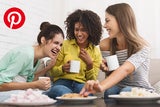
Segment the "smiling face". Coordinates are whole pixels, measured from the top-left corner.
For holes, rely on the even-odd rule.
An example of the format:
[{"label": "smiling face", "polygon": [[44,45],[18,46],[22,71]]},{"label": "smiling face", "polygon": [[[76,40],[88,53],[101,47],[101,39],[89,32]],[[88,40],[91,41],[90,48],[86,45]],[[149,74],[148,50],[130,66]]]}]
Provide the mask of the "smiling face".
[{"label": "smiling face", "polygon": [[113,15],[109,14],[106,12],[105,17],[105,21],[104,28],[108,31],[109,37],[110,38],[114,38],[118,36],[120,32],[118,24],[115,17]]},{"label": "smiling face", "polygon": [[85,46],[85,48],[88,44],[88,40],[87,40],[89,35],[88,35],[87,31],[83,26],[81,23],[77,22],[76,24],[75,22],[74,31],[75,37],[78,45],[81,47],[81,46]]},{"label": "smiling face", "polygon": [[63,40],[64,40],[62,35],[60,32],[59,34],[55,34],[55,37],[52,39],[47,41],[44,47],[44,52],[47,58],[48,57],[53,58],[58,55],[58,53],[60,50],[62,46]]}]

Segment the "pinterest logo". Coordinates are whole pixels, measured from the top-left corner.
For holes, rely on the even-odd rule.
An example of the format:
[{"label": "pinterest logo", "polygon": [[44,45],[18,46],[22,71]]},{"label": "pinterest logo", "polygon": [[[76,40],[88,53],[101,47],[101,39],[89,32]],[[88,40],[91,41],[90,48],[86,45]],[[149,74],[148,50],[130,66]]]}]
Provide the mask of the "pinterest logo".
[{"label": "pinterest logo", "polygon": [[19,28],[24,24],[25,20],[25,15],[21,9],[14,7],[9,9],[5,12],[4,17],[4,21],[7,27],[8,27],[12,29],[18,29]]}]

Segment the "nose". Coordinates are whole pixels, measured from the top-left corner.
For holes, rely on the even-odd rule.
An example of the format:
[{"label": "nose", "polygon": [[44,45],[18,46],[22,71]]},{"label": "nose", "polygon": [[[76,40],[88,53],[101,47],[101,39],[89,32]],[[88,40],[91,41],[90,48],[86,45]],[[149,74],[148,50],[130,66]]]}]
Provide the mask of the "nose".
[{"label": "nose", "polygon": [[59,51],[61,49],[61,45],[57,45],[56,49],[57,48]]},{"label": "nose", "polygon": [[107,25],[105,22],[103,26],[105,29]]},{"label": "nose", "polygon": [[82,35],[82,31],[80,29],[77,33],[78,36]]}]

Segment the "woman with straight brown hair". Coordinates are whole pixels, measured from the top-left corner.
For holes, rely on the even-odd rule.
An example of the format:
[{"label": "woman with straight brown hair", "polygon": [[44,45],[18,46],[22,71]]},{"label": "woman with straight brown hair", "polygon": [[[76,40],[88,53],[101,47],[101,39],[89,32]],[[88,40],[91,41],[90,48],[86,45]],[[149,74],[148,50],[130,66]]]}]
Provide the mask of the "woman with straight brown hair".
[{"label": "woman with straight brown hair", "polygon": [[123,91],[130,91],[132,87],[137,87],[144,88],[148,90],[153,90],[148,80],[149,67],[150,57],[150,50],[148,44],[139,34],[137,30],[135,16],[133,11],[129,4],[125,3],[118,3],[120,4],[115,4],[110,6],[106,9],[105,20],[104,28],[108,31],[109,37],[104,39],[100,42],[100,47],[102,54],[103,57],[116,54],[118,57],[119,65],[120,65],[116,70],[112,71],[108,71],[108,69],[107,65],[105,61],[101,64],[101,70],[105,72],[107,75],[106,79],[100,82],[98,81],[91,80],[86,83],[81,92],[81,94],[87,95],[91,93],[100,92],[105,91],[104,96],[105,99],[108,99],[108,95],[117,94],[118,94]]}]

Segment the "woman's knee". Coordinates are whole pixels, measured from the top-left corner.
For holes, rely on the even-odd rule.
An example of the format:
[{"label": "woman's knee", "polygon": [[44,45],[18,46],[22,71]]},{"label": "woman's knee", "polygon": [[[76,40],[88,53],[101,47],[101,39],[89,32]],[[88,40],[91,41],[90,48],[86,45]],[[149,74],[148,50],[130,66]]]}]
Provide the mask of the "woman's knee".
[{"label": "woman's knee", "polygon": [[64,94],[73,92],[67,87],[62,85],[54,85],[56,86],[52,86],[50,90],[46,93],[49,97],[56,99],[56,97],[61,96]]},{"label": "woman's knee", "polygon": [[128,86],[127,86],[123,88],[122,88],[121,92],[124,92],[131,91],[132,87]]},{"label": "woman's knee", "polygon": [[120,92],[120,88],[117,86],[112,86],[114,87],[110,88],[104,92],[104,98],[107,99],[108,97],[108,95],[118,94]]}]

